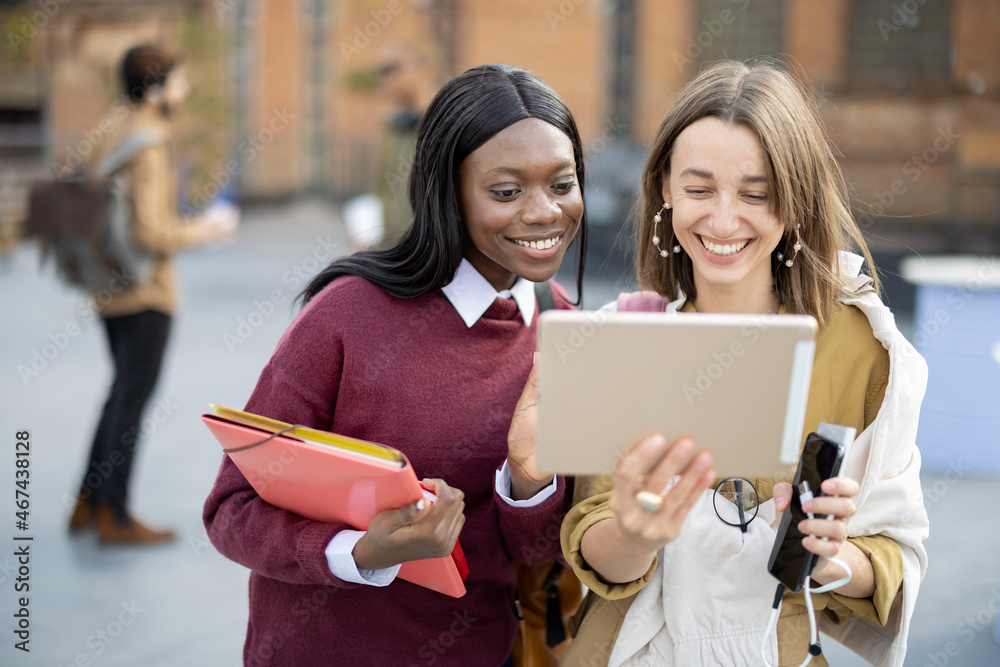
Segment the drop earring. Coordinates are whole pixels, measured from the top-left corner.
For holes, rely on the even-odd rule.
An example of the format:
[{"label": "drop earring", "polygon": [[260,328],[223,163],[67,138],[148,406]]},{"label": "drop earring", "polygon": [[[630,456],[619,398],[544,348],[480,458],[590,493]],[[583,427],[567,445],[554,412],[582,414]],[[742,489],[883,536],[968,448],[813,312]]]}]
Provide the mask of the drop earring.
[{"label": "drop earring", "polygon": [[[783,262],[786,267],[791,268],[794,264],[794,260],[801,249],[801,245],[799,232],[801,224],[797,224],[795,230],[796,238],[795,242],[792,246],[792,252],[790,257]],[[780,262],[784,259],[783,253],[779,251],[776,255],[777,260]]]},{"label": "drop earring", "polygon": [[[653,217],[654,226],[653,231],[652,244],[655,246],[661,257],[667,258],[669,252],[661,248],[659,244],[661,240],[657,232],[657,226],[662,220],[662,214],[671,207],[670,202],[664,202],[659,212],[656,213]],[[671,250],[675,254],[679,254],[681,251],[679,244],[674,244]]]}]

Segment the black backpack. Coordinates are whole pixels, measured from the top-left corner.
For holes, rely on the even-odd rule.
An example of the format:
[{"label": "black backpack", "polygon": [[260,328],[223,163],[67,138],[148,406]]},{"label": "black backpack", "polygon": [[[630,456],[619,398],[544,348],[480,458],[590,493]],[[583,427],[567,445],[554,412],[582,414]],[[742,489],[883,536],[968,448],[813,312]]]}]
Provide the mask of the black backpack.
[{"label": "black backpack", "polygon": [[[512,652],[513,664],[518,667],[545,667],[558,664],[568,647],[568,621],[580,605],[583,595],[583,586],[571,568],[566,568],[556,559],[529,566],[516,563],[515,613],[519,622],[519,633]],[[551,282],[547,281],[534,285],[539,314],[557,308]]]},{"label": "black backpack", "polygon": [[40,239],[43,263],[49,256],[54,256],[58,275],[72,285],[95,293],[121,284],[127,288],[146,282],[151,278],[156,257],[134,245],[131,229],[132,206],[122,168],[142,150],[162,142],[162,138],[153,131],[140,131],[131,135],[99,163],[96,177],[89,178],[78,175],[70,179],[45,180],[34,183],[30,191],[26,235]]}]

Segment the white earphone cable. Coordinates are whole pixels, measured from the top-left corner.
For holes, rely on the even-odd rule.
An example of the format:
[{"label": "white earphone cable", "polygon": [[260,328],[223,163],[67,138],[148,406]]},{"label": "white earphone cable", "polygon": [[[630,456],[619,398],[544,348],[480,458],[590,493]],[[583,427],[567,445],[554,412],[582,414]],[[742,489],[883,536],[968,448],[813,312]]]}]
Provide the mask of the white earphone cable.
[{"label": "white earphone cable", "polygon": [[[810,641],[808,654],[799,667],[806,667],[814,656],[821,654],[817,622],[812,597],[812,593],[823,593],[840,587],[850,582],[854,573],[847,563],[835,557],[830,557],[826,559],[842,568],[846,573],[845,577],[815,589],[811,589],[811,578],[807,577],[803,588],[810,628]],[[764,665],[769,665],[766,655],[767,642],[771,632],[775,629],[780,612],[780,607],[785,588],[784,584],[779,583],[776,591],[771,613],[763,635],[760,647],[761,660]],[[812,499],[813,495],[806,483],[804,489],[800,494],[800,502]],[[807,513],[809,520],[814,518],[813,513]],[[826,518],[832,519],[833,515]]]}]

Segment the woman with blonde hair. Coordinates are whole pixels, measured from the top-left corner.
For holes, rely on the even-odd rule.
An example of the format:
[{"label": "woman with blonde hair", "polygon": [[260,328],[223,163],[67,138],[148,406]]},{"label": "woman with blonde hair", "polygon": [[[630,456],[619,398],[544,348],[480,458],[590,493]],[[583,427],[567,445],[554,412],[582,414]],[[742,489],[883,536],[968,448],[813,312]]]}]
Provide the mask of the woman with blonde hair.
[{"label": "woman with blonde hair", "polygon": [[[902,665],[909,621],[926,564],[927,517],[922,502],[915,437],[927,366],[896,328],[890,311],[879,301],[877,276],[858,273],[870,253],[849,209],[846,184],[811,97],[792,76],[771,64],[749,65],[730,61],[711,66],[683,89],[661,123],[644,170],[638,213],[638,275],[642,292],[622,295],[605,309],[661,311],[670,317],[687,317],[689,313],[810,314],[820,323],[803,437],[823,422],[852,427],[858,432],[840,476],[822,483],[823,496],[804,502],[802,508],[820,518],[802,521],[803,547],[821,557],[811,579],[820,586],[844,580],[845,572],[831,557],[851,567],[851,581],[813,597],[822,630],[875,664]],[[777,582],[766,571],[779,520],[792,495],[788,479],[745,479],[757,492],[756,520],[730,526],[713,508],[726,501],[727,487],[717,481],[710,454],[686,437],[670,445],[657,434],[633,447],[613,476],[577,480],[575,504],[562,525],[562,547],[567,560],[592,592],[583,605],[582,623],[565,663],[625,665],[759,664],[825,664],[801,594],[784,594],[776,633],[768,620]],[[660,503],[639,502],[660,491]],[[664,346],[664,355],[684,353]]]}]

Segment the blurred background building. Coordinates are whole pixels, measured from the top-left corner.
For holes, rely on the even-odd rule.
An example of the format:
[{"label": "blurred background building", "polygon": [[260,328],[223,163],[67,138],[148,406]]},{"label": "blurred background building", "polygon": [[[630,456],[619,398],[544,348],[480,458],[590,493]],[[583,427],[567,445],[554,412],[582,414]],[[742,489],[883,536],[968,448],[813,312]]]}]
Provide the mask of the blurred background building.
[{"label": "blurred background building", "polygon": [[877,248],[902,243],[919,250],[993,252],[1000,243],[1000,8],[998,0],[407,0],[0,0],[0,198],[5,218],[16,218],[27,181],[90,151],[123,110],[114,67],[128,46],[148,41],[185,54],[194,94],[181,116],[183,155],[187,156],[183,196],[198,208],[223,190],[247,201],[319,195],[338,201],[370,189],[380,133],[389,109],[378,93],[375,68],[381,47],[399,40],[416,44],[432,58],[439,82],[482,62],[504,62],[536,71],[566,99],[581,125],[593,178],[587,193],[593,222],[618,233],[636,186],[645,147],[673,93],[705,63],[721,58],[779,57],[795,62],[814,85],[854,190],[856,213]]}]

